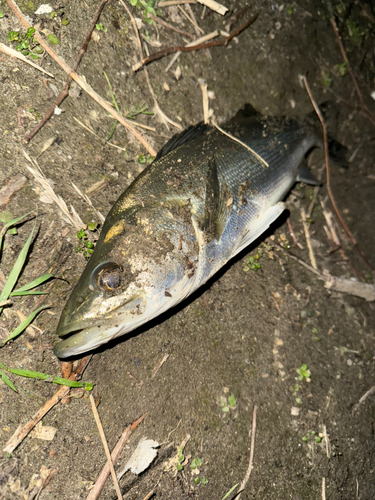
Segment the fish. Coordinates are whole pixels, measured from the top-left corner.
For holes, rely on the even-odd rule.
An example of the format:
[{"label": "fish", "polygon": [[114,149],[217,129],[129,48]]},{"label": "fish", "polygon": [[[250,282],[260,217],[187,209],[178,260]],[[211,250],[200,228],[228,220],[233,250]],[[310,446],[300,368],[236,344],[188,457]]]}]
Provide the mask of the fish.
[{"label": "fish", "polygon": [[221,128],[198,124],[173,137],[159,152],[152,163],[134,180],[113,205],[105,221],[94,251],[62,312],[56,334],[63,339],[54,346],[54,354],[61,359],[70,358],[95,349],[108,342],[132,331],[181,302],[201,286],[231,259],[262,235],[284,210],[284,198],[296,181],[318,184],[307,168],[305,157],[315,147],[322,148],[321,137],[312,126],[304,121],[282,117],[264,117],[248,104]]}]

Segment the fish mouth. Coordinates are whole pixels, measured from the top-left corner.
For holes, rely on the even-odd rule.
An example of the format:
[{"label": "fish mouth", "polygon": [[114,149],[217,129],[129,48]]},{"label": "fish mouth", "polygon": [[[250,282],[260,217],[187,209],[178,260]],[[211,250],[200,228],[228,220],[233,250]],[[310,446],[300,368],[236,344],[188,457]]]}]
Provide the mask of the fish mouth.
[{"label": "fish mouth", "polygon": [[[122,331],[127,329],[124,325],[117,325],[111,328],[106,328],[102,325],[98,324],[87,328],[77,329],[76,327],[66,328],[66,331],[70,330],[71,335],[54,346],[54,354],[60,359],[70,358],[81,354],[85,352],[94,350],[103,344],[108,342],[119,335]],[[59,335],[63,335],[61,331]]]}]

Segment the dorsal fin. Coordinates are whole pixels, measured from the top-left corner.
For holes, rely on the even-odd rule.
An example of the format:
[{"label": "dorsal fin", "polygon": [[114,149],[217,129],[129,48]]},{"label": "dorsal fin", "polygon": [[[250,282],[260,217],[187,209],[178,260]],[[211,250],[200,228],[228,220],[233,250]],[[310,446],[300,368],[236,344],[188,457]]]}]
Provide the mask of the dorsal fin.
[{"label": "dorsal fin", "polygon": [[154,161],[158,160],[166,155],[178,147],[190,141],[195,138],[205,134],[209,127],[202,122],[197,124],[189,127],[182,132],[173,136],[159,151]]}]

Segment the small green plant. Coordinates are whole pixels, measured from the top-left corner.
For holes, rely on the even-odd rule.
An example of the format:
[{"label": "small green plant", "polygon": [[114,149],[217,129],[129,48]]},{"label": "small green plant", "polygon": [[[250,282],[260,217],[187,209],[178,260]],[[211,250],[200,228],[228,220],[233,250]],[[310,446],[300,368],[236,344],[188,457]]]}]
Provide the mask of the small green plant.
[{"label": "small green plant", "polygon": [[127,118],[130,119],[135,119],[136,117],[137,116],[141,114],[148,115],[153,115],[155,114],[151,111],[148,111],[148,106],[144,103],[143,103],[138,106],[135,106],[131,108],[127,115]]},{"label": "small green plant", "polygon": [[322,72],[322,76],[323,84],[324,87],[329,87],[332,81],[332,77],[331,73],[327,70],[326,70]]},{"label": "small green plant", "polygon": [[261,265],[259,261],[262,255],[259,251],[253,256],[249,256],[247,262],[243,263],[243,269],[246,273],[250,270],[256,271],[260,269],[261,269]]},{"label": "small green plant", "polygon": [[140,154],[138,157],[138,163],[141,164],[145,164],[147,160],[145,155],[144,154]]},{"label": "small green plant", "polygon": [[[80,243],[74,248],[75,252],[79,253],[83,253],[84,257],[89,258],[94,250],[94,243],[90,240],[88,235],[86,231],[82,227],[82,229],[78,231],[76,235]],[[98,226],[99,225],[95,222],[87,224],[87,230],[91,232],[95,232]]]},{"label": "small green plant", "polygon": [[226,500],[229,496],[237,487],[239,483],[238,483],[232,487],[225,495],[222,499],[222,500]]},{"label": "small green plant", "polygon": [[305,381],[310,381],[310,379],[311,373],[306,364],[302,364],[300,368],[296,368],[296,371],[299,377],[298,377],[300,381],[307,380]]},{"label": "small green plant", "polygon": [[224,396],[220,396],[219,401],[219,405],[220,405],[223,412],[224,413],[229,413],[231,409],[232,410],[236,410],[236,400],[233,394],[227,398]]},{"label": "small green plant", "polygon": [[25,56],[30,55],[33,59],[38,59],[39,55],[43,54],[44,50],[40,45],[34,38],[35,28],[31,27],[23,34],[17,31],[9,31],[7,36],[7,40],[11,42],[17,42],[15,49],[20,52]]},{"label": "small green plant", "polygon": [[348,32],[348,35],[355,45],[359,45],[365,33],[364,32],[361,27],[354,22],[348,19],[347,21],[346,19],[346,24]]},{"label": "small green plant", "polygon": [[153,24],[154,22],[153,20],[148,17],[148,14],[155,16],[157,15],[155,10],[154,8],[155,4],[155,0],[129,0],[131,5],[142,10],[143,10],[143,21],[149,24]]},{"label": "small green plant", "polygon": [[202,466],[202,460],[200,458],[196,458],[194,459],[193,459],[190,465],[191,469],[193,470],[198,468]]},{"label": "small green plant", "polygon": [[338,75],[338,76],[342,77],[343,76],[347,73],[347,63],[345,62],[341,64],[338,64],[334,65],[334,68]]},{"label": "small green plant", "polygon": [[4,15],[3,11],[0,10],[0,19],[4,17]]},{"label": "small green plant", "polygon": [[316,431],[312,430],[306,435],[302,437],[302,441],[304,442],[308,442],[310,439],[314,439],[314,441],[318,444],[322,442],[323,436],[322,434],[317,435]]},{"label": "small green plant", "polygon": [[99,31],[103,31],[105,33],[107,32],[107,28],[101,23],[99,23],[95,25],[95,28]]},{"label": "small green plant", "polygon": [[183,469],[183,465],[182,465],[185,459],[183,452],[183,448],[182,447],[178,447],[178,458],[177,467],[177,471],[182,471]]}]

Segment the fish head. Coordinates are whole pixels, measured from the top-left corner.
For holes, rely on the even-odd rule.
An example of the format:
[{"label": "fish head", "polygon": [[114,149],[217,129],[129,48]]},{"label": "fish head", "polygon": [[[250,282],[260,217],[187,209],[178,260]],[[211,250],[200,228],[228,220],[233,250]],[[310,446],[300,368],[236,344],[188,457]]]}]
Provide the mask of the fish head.
[{"label": "fish head", "polygon": [[[130,332],[166,310],[182,299],[188,292],[184,289],[186,284],[190,286],[191,280],[187,278],[181,262],[173,257],[173,245],[166,243],[165,236],[159,238],[140,227],[120,231],[115,236],[104,226],[101,237],[81,277],[73,290],[63,311],[57,329],[57,334],[65,339],[55,345],[54,352],[58,358],[67,358],[93,350],[119,336]],[[171,293],[167,290],[173,290],[173,300]]]}]

